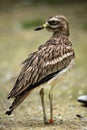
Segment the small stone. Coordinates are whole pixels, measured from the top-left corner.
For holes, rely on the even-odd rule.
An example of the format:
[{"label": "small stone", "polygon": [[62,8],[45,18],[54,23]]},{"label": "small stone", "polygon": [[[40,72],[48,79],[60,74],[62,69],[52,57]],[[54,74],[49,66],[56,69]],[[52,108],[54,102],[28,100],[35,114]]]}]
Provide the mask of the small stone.
[{"label": "small stone", "polygon": [[79,96],[77,100],[80,102],[87,104],[87,95],[81,95],[83,96]]},{"label": "small stone", "polygon": [[79,118],[83,118],[81,115],[77,114],[76,116]]}]

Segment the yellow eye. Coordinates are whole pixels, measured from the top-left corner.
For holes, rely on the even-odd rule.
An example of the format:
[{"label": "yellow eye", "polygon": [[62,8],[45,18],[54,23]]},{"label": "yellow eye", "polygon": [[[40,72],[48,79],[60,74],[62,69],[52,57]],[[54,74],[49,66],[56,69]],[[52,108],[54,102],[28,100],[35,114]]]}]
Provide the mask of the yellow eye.
[{"label": "yellow eye", "polygon": [[51,25],[57,25],[59,22],[60,21],[52,20],[47,22]]}]

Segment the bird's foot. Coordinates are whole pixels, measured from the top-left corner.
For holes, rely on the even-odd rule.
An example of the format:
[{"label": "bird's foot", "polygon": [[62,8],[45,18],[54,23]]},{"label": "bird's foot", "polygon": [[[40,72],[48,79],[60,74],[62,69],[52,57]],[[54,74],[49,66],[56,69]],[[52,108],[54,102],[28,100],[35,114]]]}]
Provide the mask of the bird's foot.
[{"label": "bird's foot", "polygon": [[52,120],[54,119],[44,120],[44,124],[49,124],[47,125],[51,124],[50,125],[58,124],[62,124],[63,122],[63,120],[59,118],[57,119],[56,119]]},{"label": "bird's foot", "polygon": [[49,123],[52,124],[54,123],[54,120],[53,119],[49,119]]},{"label": "bird's foot", "polygon": [[44,120],[44,124],[49,124],[49,122],[47,118],[45,116]]},{"label": "bird's foot", "polygon": [[56,124],[62,124],[63,122],[63,120],[61,116],[59,114],[57,118],[56,116],[53,120],[53,118],[49,119],[49,124],[53,125]]},{"label": "bird's foot", "polygon": [[54,120],[52,119],[46,120],[48,119],[44,120],[44,124],[54,124]]}]

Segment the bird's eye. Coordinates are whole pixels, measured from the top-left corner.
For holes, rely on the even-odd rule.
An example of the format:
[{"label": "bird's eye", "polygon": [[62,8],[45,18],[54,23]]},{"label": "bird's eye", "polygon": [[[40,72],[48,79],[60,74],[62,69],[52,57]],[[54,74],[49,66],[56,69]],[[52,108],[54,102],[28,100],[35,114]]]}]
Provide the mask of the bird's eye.
[{"label": "bird's eye", "polygon": [[55,25],[59,23],[59,22],[55,20],[52,20],[47,22],[51,25]]}]

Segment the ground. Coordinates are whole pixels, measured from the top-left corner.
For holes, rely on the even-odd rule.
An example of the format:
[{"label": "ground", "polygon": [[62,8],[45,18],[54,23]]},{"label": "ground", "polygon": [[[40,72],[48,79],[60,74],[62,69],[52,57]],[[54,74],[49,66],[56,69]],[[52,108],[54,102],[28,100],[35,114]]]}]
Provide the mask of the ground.
[{"label": "ground", "polygon": [[[63,6],[62,5],[58,6],[32,6],[24,8],[20,6],[20,7],[17,6],[12,8],[11,10],[5,11],[5,10],[0,12],[0,100],[0,130],[56,130],[87,130],[87,108],[77,102],[77,97],[84,94],[87,94],[87,58],[86,59],[87,51],[87,25],[86,10],[87,5],[86,3],[84,4],[67,5]],[[50,125],[44,125],[43,121],[43,117],[41,104],[39,94],[39,88],[35,89],[19,107],[15,110],[11,116],[8,116],[4,114],[10,105],[12,101],[13,100],[7,100],[7,96],[11,88],[13,87],[14,81],[16,79],[16,75],[19,73],[22,66],[20,64],[27,56],[30,52],[35,51],[35,50],[39,45],[44,43],[47,39],[48,40],[51,35],[51,33],[45,31],[45,30],[38,32],[33,32],[34,28],[27,29],[27,30],[22,28],[22,22],[28,20],[43,19],[43,21],[49,17],[50,16],[57,14],[62,14],[66,16],[69,20],[70,24],[70,40],[72,41],[76,54],[76,63],[69,75],[67,75],[63,81],[61,83],[54,87],[53,95],[54,111],[54,120],[55,120],[54,124]],[[48,94],[49,88],[45,83],[44,87],[45,85],[46,96],[45,96],[48,119],[49,119],[49,107]],[[60,120],[61,117],[61,122]]]}]

